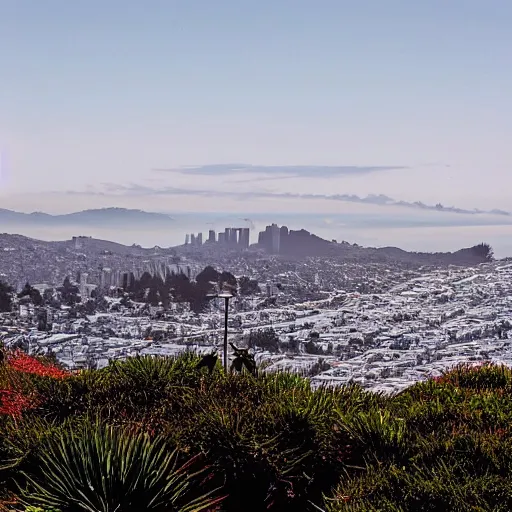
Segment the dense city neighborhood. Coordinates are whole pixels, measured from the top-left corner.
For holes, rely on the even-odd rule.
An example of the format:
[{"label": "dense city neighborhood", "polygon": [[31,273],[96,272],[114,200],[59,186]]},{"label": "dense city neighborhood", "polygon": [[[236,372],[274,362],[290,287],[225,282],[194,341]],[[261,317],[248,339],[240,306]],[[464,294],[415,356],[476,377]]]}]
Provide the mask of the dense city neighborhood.
[{"label": "dense city neighborhood", "polygon": [[[109,360],[140,354],[176,354],[189,351],[206,354],[223,351],[224,309],[228,303],[228,339],[237,346],[249,347],[257,362],[269,371],[286,370],[309,376],[316,385],[357,382],[368,388],[392,392],[462,361],[508,361],[512,356],[508,334],[511,327],[512,263],[490,260],[474,265],[428,265],[402,260],[360,262],[350,258],[315,256],[293,258],[268,250],[247,250],[246,239],[241,250],[229,245],[223,250],[186,245],[169,249],[132,247],[78,236],[67,242],[42,242],[15,235],[1,236],[0,278],[3,282],[3,311],[0,321],[0,338],[7,347],[18,347],[35,354],[51,354],[69,369],[106,366]],[[217,295],[228,292],[232,298],[226,302]]]}]

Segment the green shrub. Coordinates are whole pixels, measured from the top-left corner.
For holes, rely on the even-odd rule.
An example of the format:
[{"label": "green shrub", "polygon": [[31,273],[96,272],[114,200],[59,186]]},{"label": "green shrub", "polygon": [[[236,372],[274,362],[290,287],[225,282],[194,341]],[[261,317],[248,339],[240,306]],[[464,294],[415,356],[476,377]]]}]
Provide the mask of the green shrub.
[{"label": "green shrub", "polygon": [[38,415],[43,416],[48,419],[54,419],[60,421],[64,421],[68,418],[86,413],[90,406],[89,402],[91,390],[94,386],[94,382],[98,380],[98,376],[93,372],[87,371],[80,374],[71,376],[65,379],[55,379],[48,377],[32,376],[32,384],[37,392],[39,397]]},{"label": "green shrub", "polygon": [[512,386],[512,370],[504,365],[496,365],[488,363],[477,365],[461,364],[446,372],[436,380],[443,383],[451,383],[460,388],[479,389],[498,389]]},{"label": "green shrub", "polygon": [[400,463],[407,455],[407,430],[405,420],[394,416],[389,410],[371,409],[367,412],[359,411],[352,414],[341,414],[340,419],[340,429],[344,430],[355,444],[355,449],[359,451],[363,460],[376,459],[380,461],[393,460]]},{"label": "green shrub", "polygon": [[169,511],[175,510],[183,512],[204,510],[212,506],[211,493],[193,494],[196,490],[200,473],[190,473],[193,460],[182,466],[178,464],[178,452],[171,449],[164,439],[158,437],[152,441],[147,434],[130,434],[110,426],[100,425],[88,425],[81,431],[71,430],[45,442],[45,449],[40,455],[40,467],[31,474],[22,473],[27,485],[19,485],[23,500],[28,505],[59,508],[65,511],[111,512],[115,510],[119,512],[140,510]]},{"label": "green shrub", "polygon": [[[512,510],[512,372],[506,367],[487,365],[454,367],[439,378],[422,381],[393,396],[369,392],[356,385],[312,390],[309,379],[290,373],[226,374],[221,371],[207,372],[196,369],[199,358],[189,353],[175,358],[142,356],[114,362],[103,369],[88,371],[60,380],[34,376],[0,374],[0,381],[36,392],[37,406],[24,412],[21,417],[0,416],[0,487],[6,486],[0,500],[13,498],[9,491],[18,490],[29,506],[54,506],[65,512],[77,510],[105,510],[113,503],[121,503],[119,511],[130,509],[132,501],[138,509],[171,510],[191,506],[209,489],[221,488],[216,495],[226,496],[221,509],[227,512],[275,510],[279,512],[317,510],[315,504],[331,512],[350,510],[420,511],[425,510]],[[204,474],[195,475],[197,467],[210,477],[207,488],[199,488]],[[94,491],[83,486],[84,475],[89,475]],[[180,470],[183,461],[191,459],[192,465]],[[69,504],[76,497],[85,507]]]},{"label": "green shrub", "polygon": [[476,476],[467,472],[456,463],[450,464],[440,461],[429,468],[414,466],[406,468],[394,466],[370,466],[361,477],[347,480],[339,486],[335,497],[326,504],[326,512],[365,511],[401,511],[420,512],[425,511],[440,512],[451,511],[455,512],[482,511],[506,511],[511,509],[512,501],[512,493],[509,480],[500,479],[495,475],[487,474]]},{"label": "green shrub", "polygon": [[490,365],[476,366],[459,366],[445,373],[443,377],[416,384],[395,396],[390,396],[377,407],[372,406],[358,412],[342,416],[341,425],[357,443],[355,449],[364,454],[362,468],[351,468],[341,480],[336,492],[326,502],[324,507],[327,512],[356,511],[503,511],[512,509],[512,407],[509,369]]}]

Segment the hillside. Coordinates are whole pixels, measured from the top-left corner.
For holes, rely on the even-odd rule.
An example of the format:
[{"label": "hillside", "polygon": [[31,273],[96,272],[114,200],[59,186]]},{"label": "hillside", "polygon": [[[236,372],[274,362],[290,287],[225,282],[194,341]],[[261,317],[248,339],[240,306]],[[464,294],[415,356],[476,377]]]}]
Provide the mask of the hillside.
[{"label": "hillside", "polygon": [[54,511],[95,510],[99,511],[170,510],[262,511],[273,510],[280,512],[324,510],[328,512],[383,510],[410,512],[433,511],[512,510],[510,466],[512,461],[510,393],[512,389],[512,373],[508,368],[488,365],[457,367],[438,378],[419,383],[396,395],[372,394],[355,385],[311,390],[308,379],[285,373],[251,375],[247,373],[224,373],[219,364],[199,369],[199,358],[188,353],[178,359],[139,357],[113,363],[103,369],[72,374],[56,367],[50,360],[30,357],[18,351],[4,353],[0,371],[0,496],[7,510],[30,510],[20,503]]},{"label": "hillside", "polygon": [[[71,250],[75,248],[75,244],[73,240],[49,241],[45,241],[32,238],[21,235],[5,233],[0,233],[0,249],[22,250],[28,247],[39,247],[51,251],[58,251],[63,249],[67,249]],[[111,241],[98,239],[91,237],[80,237],[78,250],[82,249],[92,253],[102,253],[106,251],[122,255],[140,255],[148,253],[154,253],[155,248],[144,248],[134,244],[130,246]]]},{"label": "hillside", "polygon": [[364,247],[343,242],[328,241],[303,229],[298,231],[290,230],[287,235],[281,235],[280,255],[287,257],[295,258],[308,257],[338,257],[348,261],[357,261],[361,263],[390,263],[395,262],[426,265],[473,265],[489,261],[492,257],[492,249],[484,243],[468,248],[464,248],[454,252],[439,253],[411,252],[395,247],[384,247],[380,248]]}]

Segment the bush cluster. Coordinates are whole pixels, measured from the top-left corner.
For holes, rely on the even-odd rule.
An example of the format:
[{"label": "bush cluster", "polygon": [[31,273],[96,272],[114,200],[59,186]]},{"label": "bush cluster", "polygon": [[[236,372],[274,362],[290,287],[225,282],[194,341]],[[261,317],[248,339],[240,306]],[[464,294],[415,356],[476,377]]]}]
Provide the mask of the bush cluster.
[{"label": "bush cluster", "polygon": [[512,373],[508,368],[490,365],[456,367],[439,378],[419,383],[392,397],[370,392],[355,385],[312,390],[308,379],[287,373],[225,374],[219,366],[212,371],[197,368],[199,358],[189,353],[176,358],[142,356],[110,363],[105,369],[66,373],[44,360],[32,361],[20,355],[5,358],[0,370],[0,493],[6,510],[59,511],[227,511],[330,511],[512,510],[512,399]]}]

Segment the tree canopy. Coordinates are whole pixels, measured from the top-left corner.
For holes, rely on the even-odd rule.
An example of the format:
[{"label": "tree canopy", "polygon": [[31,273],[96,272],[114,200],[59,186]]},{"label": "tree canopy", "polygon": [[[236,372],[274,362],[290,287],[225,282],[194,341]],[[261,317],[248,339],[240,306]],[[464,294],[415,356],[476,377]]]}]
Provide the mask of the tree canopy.
[{"label": "tree canopy", "polygon": [[24,287],[22,291],[18,294],[18,298],[29,297],[31,301],[35,306],[39,306],[43,305],[44,301],[39,290],[33,287],[27,282]]},{"label": "tree canopy", "polygon": [[0,282],[0,312],[10,312],[12,308],[12,295],[13,289],[7,284],[1,281]]},{"label": "tree canopy", "polygon": [[81,298],[79,294],[79,290],[77,286],[71,283],[69,276],[64,279],[63,285],[57,290],[60,292],[63,303],[69,306],[73,306],[81,301]]}]

